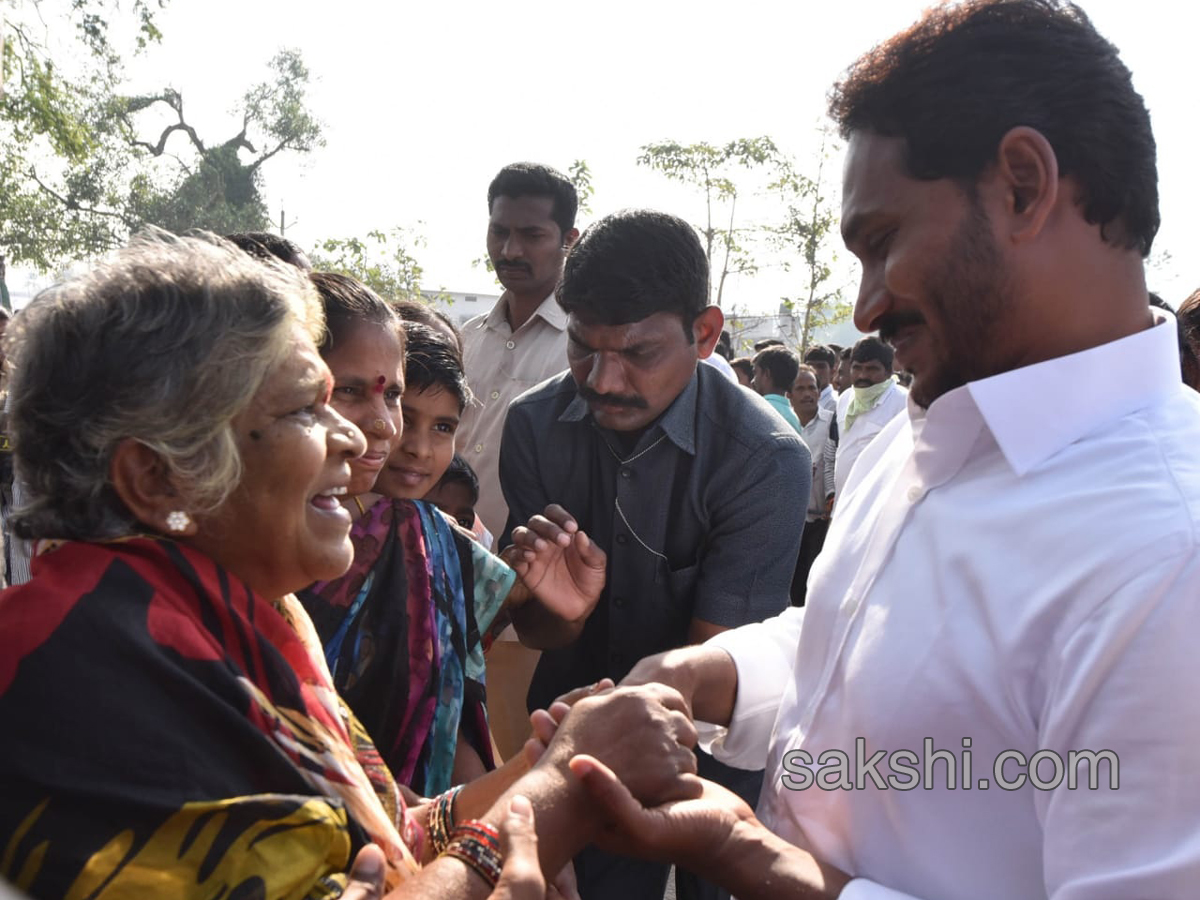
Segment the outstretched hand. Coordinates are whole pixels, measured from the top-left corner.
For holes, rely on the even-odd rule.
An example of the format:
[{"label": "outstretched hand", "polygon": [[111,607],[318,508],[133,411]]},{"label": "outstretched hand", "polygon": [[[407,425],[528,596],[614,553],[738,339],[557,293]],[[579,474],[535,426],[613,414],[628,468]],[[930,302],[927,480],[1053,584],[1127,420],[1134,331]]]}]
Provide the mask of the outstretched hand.
[{"label": "outstretched hand", "polygon": [[513,529],[512,538],[515,551],[511,559],[513,568],[526,587],[539,601],[546,610],[568,623],[579,622],[587,618],[595,607],[605,584],[607,557],[603,550],[593,543],[570,514],[559,505],[546,506],[543,515],[533,516],[526,525]]}]

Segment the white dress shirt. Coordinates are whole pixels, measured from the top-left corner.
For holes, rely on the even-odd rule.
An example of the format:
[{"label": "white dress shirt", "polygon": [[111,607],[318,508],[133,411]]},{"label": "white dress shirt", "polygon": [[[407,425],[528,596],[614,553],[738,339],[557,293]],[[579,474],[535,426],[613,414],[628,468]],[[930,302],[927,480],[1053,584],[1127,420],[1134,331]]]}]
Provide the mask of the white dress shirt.
[{"label": "white dress shirt", "polygon": [[835,494],[840,496],[855,462],[866,448],[891,420],[905,411],[908,391],[893,380],[890,388],[883,393],[873,408],[855,417],[850,427],[846,428],[846,415],[850,404],[854,397],[854,387],[846,389],[837,399],[837,416],[839,441],[836,453],[835,474]]},{"label": "white dress shirt", "polygon": [[[776,833],[855,876],[843,900],[955,900],[1185,898],[1200,897],[1200,650],[1200,396],[1181,385],[1174,322],[1165,322],[1113,343],[969,384],[890,422],[852,474],[809,582],[808,606],[713,638],[736,662],[739,688],[730,729],[703,728],[719,758],[749,768],[767,765],[759,815]],[[938,761],[932,790],[880,789],[865,778],[862,790],[786,789],[782,764],[787,752],[841,750],[854,760],[856,737],[864,740],[864,755],[907,748],[922,757],[925,738],[962,760],[963,738],[971,738],[971,790],[946,789],[946,763]],[[1029,758],[1039,751],[1112,750],[1119,758],[1119,789],[1111,790],[1104,764],[1098,791],[1087,788],[1085,768],[1077,790],[977,789],[998,755],[1011,748]],[[877,772],[905,777],[884,763]]]},{"label": "white dress shirt", "polygon": [[507,318],[507,297],[505,293],[488,313],[474,317],[462,326],[464,372],[476,400],[464,410],[456,436],[456,450],[473,468],[480,483],[480,496],[475,509],[485,527],[495,535],[501,535],[505,529],[509,511],[499,484],[499,449],[509,402],[526,391],[567,368],[566,345],[567,317],[552,294],[543,301],[531,317],[514,333]]},{"label": "white dress shirt", "polygon": [[833,391],[832,386],[827,384],[821,391],[818,398],[818,405],[823,409],[829,410],[831,412],[836,413],[838,399],[838,395]]},{"label": "white dress shirt", "polygon": [[812,521],[824,515],[827,496],[834,492],[834,454],[826,453],[826,446],[834,413],[818,405],[817,414],[806,424],[802,424],[800,430],[801,436],[808,448],[813,462],[812,484],[808,506],[806,520]]}]

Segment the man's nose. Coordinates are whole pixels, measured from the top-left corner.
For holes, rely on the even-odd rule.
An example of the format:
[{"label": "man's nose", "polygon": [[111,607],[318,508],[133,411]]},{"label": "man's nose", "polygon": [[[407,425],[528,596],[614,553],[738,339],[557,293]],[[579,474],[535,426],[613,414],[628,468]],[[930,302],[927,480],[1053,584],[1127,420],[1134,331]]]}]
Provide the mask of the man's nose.
[{"label": "man's nose", "polygon": [[596,353],[588,380],[589,386],[599,394],[610,395],[619,395],[625,393],[625,382],[623,370],[618,354]]}]

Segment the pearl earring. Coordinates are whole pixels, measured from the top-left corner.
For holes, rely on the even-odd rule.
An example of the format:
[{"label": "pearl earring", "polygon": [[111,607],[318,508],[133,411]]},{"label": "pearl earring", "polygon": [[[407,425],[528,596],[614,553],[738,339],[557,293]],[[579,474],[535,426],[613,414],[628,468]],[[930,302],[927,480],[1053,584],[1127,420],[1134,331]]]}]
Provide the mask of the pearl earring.
[{"label": "pearl earring", "polygon": [[185,531],[191,526],[192,520],[186,511],[177,510],[169,513],[166,519],[167,526],[170,531],[174,533],[180,533]]}]

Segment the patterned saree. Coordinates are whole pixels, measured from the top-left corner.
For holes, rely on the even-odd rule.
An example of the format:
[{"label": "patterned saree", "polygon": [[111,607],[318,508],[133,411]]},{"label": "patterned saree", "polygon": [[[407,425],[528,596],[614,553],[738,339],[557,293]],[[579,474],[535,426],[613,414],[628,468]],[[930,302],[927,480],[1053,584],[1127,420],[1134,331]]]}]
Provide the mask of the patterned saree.
[{"label": "patterned saree", "polygon": [[0,876],[34,897],[322,898],[340,895],[352,856],[367,842],[378,843],[388,856],[390,888],[416,871],[422,840],[376,750],[334,691],[310,622],[294,598],[270,604],[205,557],[170,541],[137,538],[104,544],[65,543],[37,557],[32,582],[0,594]]},{"label": "patterned saree", "polygon": [[485,708],[485,684],[482,640],[512,587],[516,574],[428,502],[381,499],[356,521],[350,533],[356,555],[349,573],[335,581],[315,584],[298,595],[319,633],[335,686],[366,728],[396,780],[430,797],[449,789],[459,730],[489,768],[494,766]]}]

